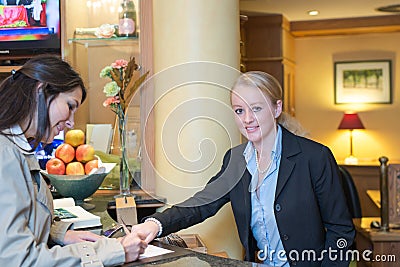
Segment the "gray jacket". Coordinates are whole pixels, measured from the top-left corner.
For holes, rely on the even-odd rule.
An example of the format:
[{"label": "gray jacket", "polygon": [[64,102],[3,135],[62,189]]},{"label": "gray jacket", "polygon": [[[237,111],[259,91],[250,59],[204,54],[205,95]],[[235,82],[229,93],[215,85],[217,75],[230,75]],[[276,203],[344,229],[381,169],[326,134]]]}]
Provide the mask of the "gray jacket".
[{"label": "gray jacket", "polygon": [[[0,134],[0,202],[2,208],[0,214],[0,266],[69,266],[81,266],[82,263],[94,260],[107,266],[119,265],[123,263],[125,259],[124,249],[118,240],[109,238],[103,238],[96,242],[84,242],[63,246],[62,241],[70,224],[63,222],[53,222],[53,202],[50,190],[39,172],[40,167],[33,153],[26,152],[21,148],[31,149],[24,135],[13,137]],[[20,127],[16,126],[6,132],[21,133]]]}]

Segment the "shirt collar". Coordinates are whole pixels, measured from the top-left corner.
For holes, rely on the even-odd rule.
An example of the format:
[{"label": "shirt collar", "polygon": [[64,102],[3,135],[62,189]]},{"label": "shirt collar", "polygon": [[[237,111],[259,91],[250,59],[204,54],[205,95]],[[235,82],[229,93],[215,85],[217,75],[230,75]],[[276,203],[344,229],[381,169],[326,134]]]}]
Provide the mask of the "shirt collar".
[{"label": "shirt collar", "polygon": [[12,140],[17,146],[21,151],[24,154],[34,154],[34,152],[29,152],[32,148],[30,145],[21,128],[18,124],[15,125],[9,128],[9,131],[5,131],[12,134],[10,138],[12,139]]}]

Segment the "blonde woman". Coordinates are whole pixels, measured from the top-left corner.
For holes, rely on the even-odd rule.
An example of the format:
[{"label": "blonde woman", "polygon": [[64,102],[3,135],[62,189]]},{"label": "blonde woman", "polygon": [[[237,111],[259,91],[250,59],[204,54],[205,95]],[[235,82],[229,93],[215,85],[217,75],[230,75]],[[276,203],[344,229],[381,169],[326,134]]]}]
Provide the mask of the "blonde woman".
[{"label": "blonde woman", "polygon": [[231,94],[231,103],[238,129],[249,141],[231,149],[225,154],[221,170],[209,180],[205,188],[187,200],[160,213],[156,213],[146,219],[143,223],[133,229],[147,236],[147,242],[156,237],[167,235],[201,222],[217,213],[220,208],[227,203],[231,204],[241,242],[245,249],[245,260],[251,261],[260,260],[272,266],[347,266],[350,259],[346,257],[346,252],[353,241],[355,232],[340,183],[338,167],[330,150],[325,146],[290,132],[299,130],[298,125],[282,114],[282,90],[277,81],[269,74],[258,71],[252,71],[241,75],[234,85]]}]

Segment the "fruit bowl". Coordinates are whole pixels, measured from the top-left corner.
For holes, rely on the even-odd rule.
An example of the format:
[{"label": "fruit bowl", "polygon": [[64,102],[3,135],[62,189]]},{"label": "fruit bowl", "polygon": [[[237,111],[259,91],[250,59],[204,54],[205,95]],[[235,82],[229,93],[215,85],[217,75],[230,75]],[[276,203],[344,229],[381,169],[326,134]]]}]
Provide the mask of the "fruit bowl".
[{"label": "fruit bowl", "polygon": [[93,209],[95,207],[93,204],[85,203],[84,199],[94,194],[110,171],[115,167],[116,163],[102,163],[103,166],[98,169],[97,171],[92,174],[86,175],[61,175],[49,174],[43,170],[42,175],[48,178],[59,194],[63,197],[71,197],[75,200],[76,204],[81,206],[87,210]]}]

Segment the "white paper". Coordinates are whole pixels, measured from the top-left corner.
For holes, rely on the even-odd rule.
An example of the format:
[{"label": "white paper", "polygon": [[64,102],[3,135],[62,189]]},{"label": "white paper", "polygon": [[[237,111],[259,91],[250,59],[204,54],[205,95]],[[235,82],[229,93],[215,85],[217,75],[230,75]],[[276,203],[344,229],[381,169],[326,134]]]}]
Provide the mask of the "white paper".
[{"label": "white paper", "polygon": [[73,198],[71,197],[67,198],[54,199],[53,202],[54,209],[58,208],[71,207],[75,206],[75,202]]},{"label": "white paper", "polygon": [[116,165],[116,163],[102,163],[102,164],[105,169],[104,173],[109,173]]},{"label": "white paper", "polygon": [[139,259],[141,259],[153,257],[174,252],[174,251],[162,248],[152,245],[148,245],[148,246],[143,254],[140,255]]},{"label": "white paper", "polygon": [[105,153],[109,153],[110,151],[112,136],[113,132],[112,125],[110,124],[87,124],[87,138],[86,143],[90,144],[95,148],[93,149],[101,151]]},{"label": "white paper", "polygon": [[101,221],[100,217],[89,212],[84,209],[80,206],[75,206],[75,202],[73,198],[62,198],[60,199],[54,199],[53,202],[54,209],[62,208],[66,210],[76,216],[76,218],[62,219],[62,221],[69,222],[73,223],[72,229],[78,229],[92,227],[97,227],[101,226]]}]

